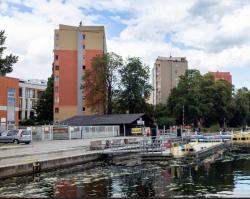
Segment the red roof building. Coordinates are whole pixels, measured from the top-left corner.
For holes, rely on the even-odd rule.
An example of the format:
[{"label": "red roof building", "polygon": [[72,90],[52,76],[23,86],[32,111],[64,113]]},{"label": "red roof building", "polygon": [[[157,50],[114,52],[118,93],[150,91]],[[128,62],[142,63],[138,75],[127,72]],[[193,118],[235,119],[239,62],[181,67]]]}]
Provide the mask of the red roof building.
[{"label": "red roof building", "polygon": [[218,72],[211,72],[209,73],[213,75],[211,76],[213,76],[215,80],[221,80],[219,79],[225,80],[232,84],[232,77],[230,73],[231,72],[222,72],[216,71]]}]

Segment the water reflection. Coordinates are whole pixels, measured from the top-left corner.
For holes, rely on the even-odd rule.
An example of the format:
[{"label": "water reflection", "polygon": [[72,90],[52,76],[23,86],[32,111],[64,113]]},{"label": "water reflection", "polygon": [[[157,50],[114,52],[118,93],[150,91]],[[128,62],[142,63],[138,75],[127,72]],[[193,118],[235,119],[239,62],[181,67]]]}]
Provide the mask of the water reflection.
[{"label": "water reflection", "polygon": [[82,166],[76,166],[51,172],[39,174],[34,176],[15,177],[0,181],[0,197],[45,197],[68,198],[80,198],[89,196],[102,197],[153,197],[199,196],[248,196],[250,184],[250,159],[240,159],[236,161],[218,162],[213,164],[207,163],[199,167],[184,166],[168,166],[157,163],[147,163],[135,166],[127,166],[105,165],[96,167],[91,169],[87,169]]}]

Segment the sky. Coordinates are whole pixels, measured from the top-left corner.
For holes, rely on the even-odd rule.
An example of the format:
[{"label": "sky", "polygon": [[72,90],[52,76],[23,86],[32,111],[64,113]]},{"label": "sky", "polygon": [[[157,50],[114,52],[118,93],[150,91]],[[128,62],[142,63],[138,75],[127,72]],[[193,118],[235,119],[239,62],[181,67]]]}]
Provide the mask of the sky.
[{"label": "sky", "polygon": [[7,49],[5,54],[12,53],[19,56],[19,62],[13,66],[14,71],[9,76],[25,79],[46,79],[51,75],[52,69],[53,55],[54,29],[58,28],[59,24],[72,25],[78,26],[80,21],[85,25],[104,25],[105,27],[108,51],[117,53],[125,58],[129,56],[136,56],[141,57],[143,62],[152,68],[155,60],[158,56],[181,56],[187,58],[189,68],[198,69],[204,74],[209,71],[228,71],[232,73],[234,87],[239,88],[244,86],[250,88],[250,53],[250,0],[135,0],[0,0],[0,30],[4,30],[7,37],[6,44]]}]

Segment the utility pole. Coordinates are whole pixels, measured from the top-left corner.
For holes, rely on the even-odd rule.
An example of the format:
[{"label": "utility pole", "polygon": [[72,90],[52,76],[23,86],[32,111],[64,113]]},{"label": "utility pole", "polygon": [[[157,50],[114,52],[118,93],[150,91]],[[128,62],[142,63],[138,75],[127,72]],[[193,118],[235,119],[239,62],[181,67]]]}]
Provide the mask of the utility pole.
[{"label": "utility pole", "polygon": [[183,105],[183,128],[185,124],[185,116],[184,103]]}]

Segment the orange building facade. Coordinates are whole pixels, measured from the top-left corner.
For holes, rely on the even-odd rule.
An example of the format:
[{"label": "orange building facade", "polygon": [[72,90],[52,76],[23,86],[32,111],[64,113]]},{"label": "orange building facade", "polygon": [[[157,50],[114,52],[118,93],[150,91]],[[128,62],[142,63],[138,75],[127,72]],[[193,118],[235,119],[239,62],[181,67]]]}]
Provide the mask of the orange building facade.
[{"label": "orange building facade", "polygon": [[214,78],[216,80],[222,80],[220,79],[225,80],[232,84],[232,77],[230,73],[231,72],[222,72],[216,71],[218,72],[209,72]]},{"label": "orange building facade", "polygon": [[18,121],[19,101],[19,79],[8,77],[4,77],[0,76],[0,127],[4,129],[8,126],[9,127],[18,125]]},{"label": "orange building facade", "polygon": [[83,86],[84,82],[84,73],[85,69],[91,67],[91,61],[93,57],[106,53],[106,43],[104,27],[102,26],[75,26],[59,25],[59,29],[56,29],[54,35],[54,61],[53,65],[54,87],[54,123],[60,122],[70,117],[77,115],[83,115],[102,114],[104,110],[100,108],[93,112],[91,107],[85,107],[85,98]]}]

